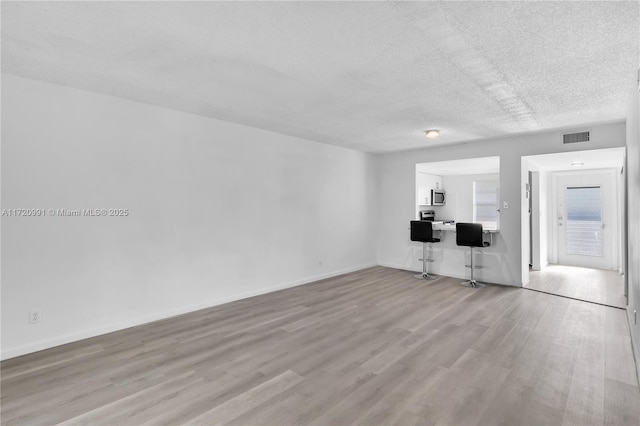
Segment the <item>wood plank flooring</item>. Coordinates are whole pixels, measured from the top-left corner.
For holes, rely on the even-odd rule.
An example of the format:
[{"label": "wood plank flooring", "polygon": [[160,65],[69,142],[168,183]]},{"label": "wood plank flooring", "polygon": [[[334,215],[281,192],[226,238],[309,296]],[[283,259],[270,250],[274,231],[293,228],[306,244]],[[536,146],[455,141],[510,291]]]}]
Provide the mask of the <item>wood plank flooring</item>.
[{"label": "wood plank flooring", "polygon": [[521,289],[498,286],[476,289],[460,287],[458,279],[442,277],[428,282],[413,279],[413,273],[380,267],[373,268],[164,320],[1,362],[1,424],[167,425],[184,424],[273,425],[403,425],[414,424],[473,425],[559,425],[640,424],[640,397],[626,319],[622,310]]},{"label": "wood plank flooring", "polygon": [[525,287],[532,289],[586,301],[622,308],[626,308],[626,300],[624,296],[624,278],[617,271],[613,271],[558,265],[549,265],[541,271],[530,271],[530,281]]}]

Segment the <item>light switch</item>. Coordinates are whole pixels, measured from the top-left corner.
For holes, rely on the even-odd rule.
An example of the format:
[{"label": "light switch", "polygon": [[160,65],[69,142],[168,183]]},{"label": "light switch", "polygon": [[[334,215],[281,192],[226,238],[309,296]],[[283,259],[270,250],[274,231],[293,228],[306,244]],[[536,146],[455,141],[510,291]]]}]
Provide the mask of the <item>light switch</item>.
[{"label": "light switch", "polygon": [[503,203],[503,207],[504,209],[508,209],[509,207],[508,201],[504,201]]}]

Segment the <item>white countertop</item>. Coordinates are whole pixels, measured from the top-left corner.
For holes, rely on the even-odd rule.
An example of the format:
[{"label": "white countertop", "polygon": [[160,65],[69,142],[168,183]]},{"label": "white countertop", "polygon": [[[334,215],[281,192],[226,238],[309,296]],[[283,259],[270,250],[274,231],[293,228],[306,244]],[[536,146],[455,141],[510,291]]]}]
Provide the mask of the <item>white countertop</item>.
[{"label": "white countertop", "polygon": [[[434,221],[432,224],[432,228],[433,230],[444,231],[451,231],[455,232],[456,231],[456,227],[455,223],[453,224],[445,224],[441,221]],[[483,227],[483,232],[488,233],[499,233],[499,229],[498,229],[494,227]]]}]

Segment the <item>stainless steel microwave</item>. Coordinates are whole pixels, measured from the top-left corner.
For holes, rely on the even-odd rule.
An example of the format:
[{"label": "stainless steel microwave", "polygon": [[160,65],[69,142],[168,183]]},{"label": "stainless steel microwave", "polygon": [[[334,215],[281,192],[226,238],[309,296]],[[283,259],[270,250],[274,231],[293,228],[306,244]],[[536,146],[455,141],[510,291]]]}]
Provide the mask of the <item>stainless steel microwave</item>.
[{"label": "stainless steel microwave", "polygon": [[446,201],[445,192],[444,190],[433,190],[432,188],[431,193],[431,205],[436,206],[438,206],[445,205]]}]

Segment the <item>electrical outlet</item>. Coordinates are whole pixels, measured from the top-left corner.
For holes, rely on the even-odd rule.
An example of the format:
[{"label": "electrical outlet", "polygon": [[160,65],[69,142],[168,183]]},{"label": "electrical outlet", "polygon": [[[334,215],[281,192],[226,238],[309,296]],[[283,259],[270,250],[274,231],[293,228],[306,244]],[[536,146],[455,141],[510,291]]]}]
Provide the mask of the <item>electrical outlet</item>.
[{"label": "electrical outlet", "polygon": [[29,323],[33,324],[34,323],[39,323],[41,319],[41,314],[39,310],[34,310],[29,312]]},{"label": "electrical outlet", "polygon": [[509,208],[509,204],[508,201],[504,201],[503,203],[503,207],[504,209],[508,209]]}]

